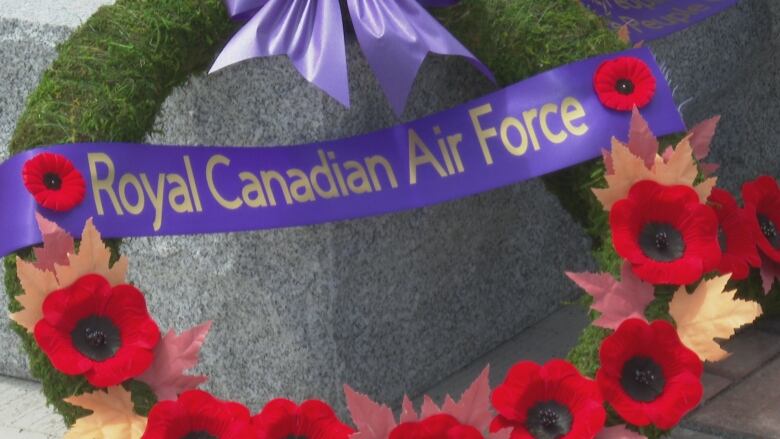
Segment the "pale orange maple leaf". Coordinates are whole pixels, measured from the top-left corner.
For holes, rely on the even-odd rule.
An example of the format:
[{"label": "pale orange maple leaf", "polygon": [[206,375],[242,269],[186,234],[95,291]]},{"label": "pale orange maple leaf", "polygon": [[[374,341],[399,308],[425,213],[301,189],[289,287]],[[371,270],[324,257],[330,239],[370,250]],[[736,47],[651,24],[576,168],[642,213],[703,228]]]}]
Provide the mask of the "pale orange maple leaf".
[{"label": "pale orange maple leaf", "polygon": [[630,44],[630,35],[629,31],[628,24],[625,24],[619,28],[617,32],[617,36],[620,41],[626,44]]},{"label": "pale orange maple leaf", "polygon": [[610,157],[614,173],[605,175],[605,179],[608,184],[607,188],[594,188],[593,192],[606,211],[610,210],[613,204],[619,200],[627,197],[630,189],[635,183],[644,180],[651,180],[663,185],[684,185],[692,187],[697,193],[701,202],[705,203],[717,181],[716,177],[709,178],[694,187],[694,182],[698,174],[698,168],[693,156],[693,152],[689,137],[685,137],[671,152],[666,160],[661,156],[656,154],[655,161],[650,170],[642,159],[630,151],[629,147],[613,137],[612,142],[612,149]]},{"label": "pale orange maple leaf", "polygon": [[56,265],[55,268],[61,287],[67,287],[86,274],[98,274],[106,278],[112,286],[126,283],[126,276],[128,268],[128,260],[123,255],[113,266],[109,266],[110,252],[101,239],[101,235],[95,227],[91,218],[87,221],[81,237],[81,242],[77,253],[69,255],[69,265],[65,266]]},{"label": "pale orange maple leaf", "polygon": [[143,435],[147,422],[146,418],[135,413],[130,393],[120,386],[108,387],[106,392],[100,390],[77,396],[66,398],[65,401],[73,405],[92,411],[93,413],[85,417],[79,418],[62,439],[138,439]]},{"label": "pale orange maple leaf", "polygon": [[34,263],[25,261],[17,257],[16,261],[17,267],[17,274],[24,292],[15,299],[22,305],[23,310],[10,315],[10,318],[23,327],[32,334],[38,321],[43,318],[42,306],[45,299],[50,293],[58,289],[58,285],[57,280],[53,272],[36,268]]},{"label": "pale orange maple leaf", "polygon": [[604,210],[609,211],[615,202],[626,197],[631,187],[635,183],[642,180],[652,179],[652,172],[647,167],[642,159],[630,152],[627,146],[613,137],[612,142],[611,158],[613,165],[614,173],[605,176],[608,185],[607,188],[594,188],[593,192],[604,208]]},{"label": "pale orange maple leaf", "polygon": [[720,361],[729,355],[714,339],[728,340],[734,333],[736,329],[753,321],[763,313],[760,305],[754,302],[735,299],[736,290],[724,291],[725,286],[731,275],[725,275],[701,282],[690,295],[682,285],[674,295],[669,306],[670,315],[674,318],[681,341],[704,361]]}]

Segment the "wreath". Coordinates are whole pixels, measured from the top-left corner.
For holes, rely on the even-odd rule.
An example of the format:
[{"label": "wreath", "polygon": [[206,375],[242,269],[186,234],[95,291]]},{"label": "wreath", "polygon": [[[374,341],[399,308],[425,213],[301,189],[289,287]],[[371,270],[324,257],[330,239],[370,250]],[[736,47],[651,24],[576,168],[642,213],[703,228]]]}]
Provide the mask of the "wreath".
[{"label": "wreath", "polygon": [[[119,256],[118,241],[102,242],[98,231],[88,222],[78,245],[55,224],[38,218],[45,246],[6,258],[6,284],[15,331],[22,337],[33,375],[42,382],[45,395],[71,428],[67,437],[221,438],[353,437],[387,439],[442,437],[462,438],[501,437],[603,437],[658,436],[675,425],[701,399],[702,364],[727,355],[713,339],[730,337],[736,328],[780,307],[774,279],[780,278],[780,190],[772,177],[761,177],[744,185],[742,208],[729,193],[714,188],[713,165],[704,163],[717,120],[704,121],[674,147],[663,148],[636,111],[626,145],[616,140],[602,162],[592,162],[544,178],[546,185],[593,237],[595,257],[604,273],[568,273],[587,293],[594,320],[567,359],[540,364],[522,361],[513,367],[502,384],[491,391],[484,372],[457,402],[448,397],[441,407],[426,398],[419,414],[406,399],[398,422],[389,408],[345,387],[355,429],[338,419],[327,403],[314,400],[298,403],[282,399],[272,400],[255,417],[240,403],[223,401],[195,388],[205,377],[187,376],[208,331],[208,323],[184,332],[162,334],[148,312],[142,291],[126,283],[127,260]],[[58,48],[59,55],[30,98],[9,146],[13,154],[39,145],[97,141],[141,141],[151,129],[160,105],[173,88],[204,68],[234,29],[220,0],[119,0],[115,5],[102,8]],[[441,20],[494,71],[500,83],[510,83],[561,64],[626,47],[602,22],[575,1],[472,0],[440,13]],[[53,209],[73,203],[83,186],[58,156],[39,156],[25,166],[25,185],[41,204]],[[600,82],[610,83],[620,65],[606,65],[598,72],[595,87],[604,105],[628,111],[639,101],[624,103],[618,83],[600,89]]]}]

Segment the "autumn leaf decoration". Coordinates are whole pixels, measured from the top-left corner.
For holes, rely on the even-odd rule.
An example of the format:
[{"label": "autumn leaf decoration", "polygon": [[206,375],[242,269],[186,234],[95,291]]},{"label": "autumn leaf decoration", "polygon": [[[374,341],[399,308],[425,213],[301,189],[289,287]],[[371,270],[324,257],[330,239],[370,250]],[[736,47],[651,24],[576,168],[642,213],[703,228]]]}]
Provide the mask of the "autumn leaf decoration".
[{"label": "autumn leaf decoration", "polygon": [[630,430],[623,424],[615,426],[606,427],[597,435],[595,439],[646,439],[646,437],[640,434]]},{"label": "autumn leaf decoration", "polygon": [[207,376],[197,375],[185,375],[185,371],[194,367],[198,361],[198,356],[207,334],[211,326],[211,322],[207,322],[183,332],[178,336],[171,330],[161,339],[154,351],[154,363],[141,375],[137,379],[148,384],[152,389],[160,401],[167,400],[175,400],[180,393],[195,388],[207,380]]},{"label": "autumn leaf decoration", "polygon": [[725,275],[701,282],[693,293],[689,294],[684,286],[679,288],[674,295],[669,306],[669,312],[675,321],[678,333],[683,343],[689,348],[698,354],[702,361],[720,361],[729,355],[714,339],[728,340],[734,333],[736,329],[744,325],[752,322],[762,314],[761,306],[754,302],[735,299],[736,291],[724,291],[730,275]]},{"label": "autumn leaf decoration", "polygon": [[[417,413],[408,397],[404,397],[400,418],[400,423],[413,422],[419,421],[438,414],[449,414],[464,425],[469,425],[484,433],[488,430],[489,425],[494,415],[491,411],[489,377],[489,367],[487,367],[462,395],[457,402],[447,394],[442,407],[437,406],[429,396],[425,395],[420,414]],[[390,408],[372,401],[368,396],[358,393],[345,384],[344,388],[347,402],[347,406],[357,430],[350,439],[387,439],[394,428],[398,425]],[[491,439],[508,439],[512,429],[506,429],[502,431],[484,436]]]},{"label": "autumn leaf decoration", "polygon": [[646,321],[644,314],[645,309],[654,298],[654,285],[644,282],[634,275],[629,262],[624,262],[621,272],[621,280],[617,280],[608,273],[576,273],[566,272],[566,275],[580,287],[593,297],[592,309],[602,314],[592,323],[602,328],[615,329],[625,320],[631,318],[638,318]]},{"label": "autumn leaf decoration", "polygon": [[101,390],[64,399],[71,404],[92,411],[92,414],[77,420],[64,437],[64,439],[139,439],[143,434],[147,423],[147,419],[135,413],[130,393],[120,386],[107,388],[105,392]]},{"label": "autumn leaf decoration", "polygon": [[718,118],[717,117],[704,122],[693,129],[678,144],[675,148],[667,148],[663,155],[658,154],[660,145],[647,124],[635,107],[632,114],[628,143],[624,144],[615,138],[612,139],[612,151],[602,151],[606,170],[607,188],[594,188],[593,191],[605,210],[609,211],[615,202],[626,197],[634,183],[644,180],[651,180],[663,185],[689,185],[697,192],[702,203],[706,201],[717,181],[716,177],[709,177],[697,185],[693,185],[700,171],[695,158],[706,158]]},{"label": "autumn leaf decoration", "polygon": [[123,256],[111,267],[109,263],[111,253],[102,242],[100,234],[94,226],[91,219],[87,220],[78,253],[73,250],[73,238],[55,224],[37,215],[44,243],[43,247],[33,249],[38,262],[29,262],[17,257],[17,273],[24,293],[16,297],[24,310],[11,314],[10,318],[33,334],[36,323],[43,317],[42,305],[46,297],[52,292],[70,285],[83,275],[94,273],[104,276],[113,286],[125,283],[128,261]]}]

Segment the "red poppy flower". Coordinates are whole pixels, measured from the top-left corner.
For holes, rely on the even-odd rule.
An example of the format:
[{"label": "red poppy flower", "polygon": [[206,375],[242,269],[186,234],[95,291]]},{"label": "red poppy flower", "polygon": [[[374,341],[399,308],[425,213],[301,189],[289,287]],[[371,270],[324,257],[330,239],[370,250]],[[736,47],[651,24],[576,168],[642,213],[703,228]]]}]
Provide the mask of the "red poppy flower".
[{"label": "red poppy flower", "polygon": [[631,111],[635,106],[641,108],[647,105],[652,99],[656,90],[656,81],[649,67],[640,59],[633,57],[619,57],[602,63],[596,71],[593,81],[595,90],[599,99],[603,105],[611,109],[622,111]]},{"label": "red poppy flower", "polygon": [[629,319],[622,323],[615,332],[603,341],[600,350],[600,368],[597,373],[597,381],[605,398],[623,419],[632,424],[640,427],[652,424],[661,429],[669,429],[676,425],[684,415],[698,404],[703,394],[701,379],[703,368],[702,362],[696,354],[682,344],[674,327],[666,321],[655,321],[649,324],[639,319]]},{"label": "red poppy flower", "polygon": [[722,189],[714,188],[711,193],[708,202],[717,215],[719,225],[718,232],[718,241],[722,252],[722,256],[717,270],[722,274],[732,273],[732,279],[737,280],[745,279],[749,275],[750,266],[760,266],[761,262],[757,249],[754,233],[759,228],[755,215],[750,215],[738,206],[736,201],[730,193]]},{"label": "red poppy flower", "polygon": [[37,155],[25,163],[22,170],[22,176],[25,187],[34,197],[37,203],[46,208],[57,211],[68,211],[82,202],[85,194],[85,183],[81,174],[65,156],[46,152]]},{"label": "red poppy flower", "polygon": [[389,435],[389,439],[483,439],[483,435],[478,430],[472,426],[461,424],[457,419],[450,415],[446,414],[438,414],[427,418],[418,422],[409,422],[403,423],[394,428]]},{"label": "red poppy flower", "polygon": [[767,257],[775,262],[780,262],[780,236],[778,229],[780,225],[780,190],[774,178],[766,176],[761,176],[755,180],[745,183],[742,188],[742,196],[747,214],[757,220],[753,225],[753,232],[759,248]]},{"label": "red poppy flower", "polygon": [[257,439],[287,439],[291,437],[299,439],[347,439],[354,431],[348,426],[339,420],[331,407],[322,401],[314,400],[305,401],[299,406],[287,399],[276,399],[267,403],[261,412],[252,419]]},{"label": "red poppy flower", "polygon": [[711,208],[700,203],[697,193],[690,187],[681,185],[663,186],[653,181],[645,180],[634,184],[630,190],[628,197],[615,203],[610,212],[610,222],[614,247],[618,254],[630,262],[634,273],[642,280],[655,284],[688,284],[700,279],[702,275],[717,267],[721,254],[717,238],[718,230],[717,216]]},{"label": "red poppy flower", "polygon": [[91,384],[97,387],[106,387],[119,384],[144,372],[152,362],[154,349],[160,338],[159,329],[148,313],[145,300],[141,292],[131,285],[119,285],[112,287],[106,279],[96,274],[89,274],[80,278],[68,288],[58,290],[48,295],[43,304],[43,318],[35,326],[34,335],[39,346],[58,370],[67,375],[84,375]]},{"label": "red poppy flower", "polygon": [[255,439],[251,426],[250,411],[244,406],[237,403],[218,400],[206,392],[199,390],[191,390],[181,393],[176,401],[164,401],[156,403],[149,413],[147,427],[141,439]]},{"label": "red poppy flower", "polygon": [[565,439],[590,439],[602,430],[606,417],[602,398],[595,382],[581,376],[574,366],[564,360],[551,360],[543,366],[527,361],[517,363],[510,370],[504,382],[493,391],[491,398],[498,415],[493,421],[490,428],[492,433],[506,428],[512,428],[512,439],[556,438]]}]

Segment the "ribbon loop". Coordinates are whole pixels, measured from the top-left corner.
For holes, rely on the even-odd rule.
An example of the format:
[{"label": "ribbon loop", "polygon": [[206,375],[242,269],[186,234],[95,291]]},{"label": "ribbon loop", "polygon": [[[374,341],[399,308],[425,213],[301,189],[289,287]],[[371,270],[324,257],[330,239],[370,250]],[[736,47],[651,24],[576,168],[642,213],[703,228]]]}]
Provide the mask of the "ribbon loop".
[{"label": "ribbon loop", "polygon": [[[343,24],[339,2],[332,0],[224,0],[232,18],[252,17],[227,44],[209,72],[214,72],[232,64],[252,58],[287,54],[300,74],[344,105],[349,107],[349,87],[347,74]],[[418,71],[428,53],[466,57],[484,74],[494,80],[492,73],[425,10],[423,6],[452,6],[458,0],[347,0],[349,11],[358,40],[369,63],[396,114],[401,114]]]}]

